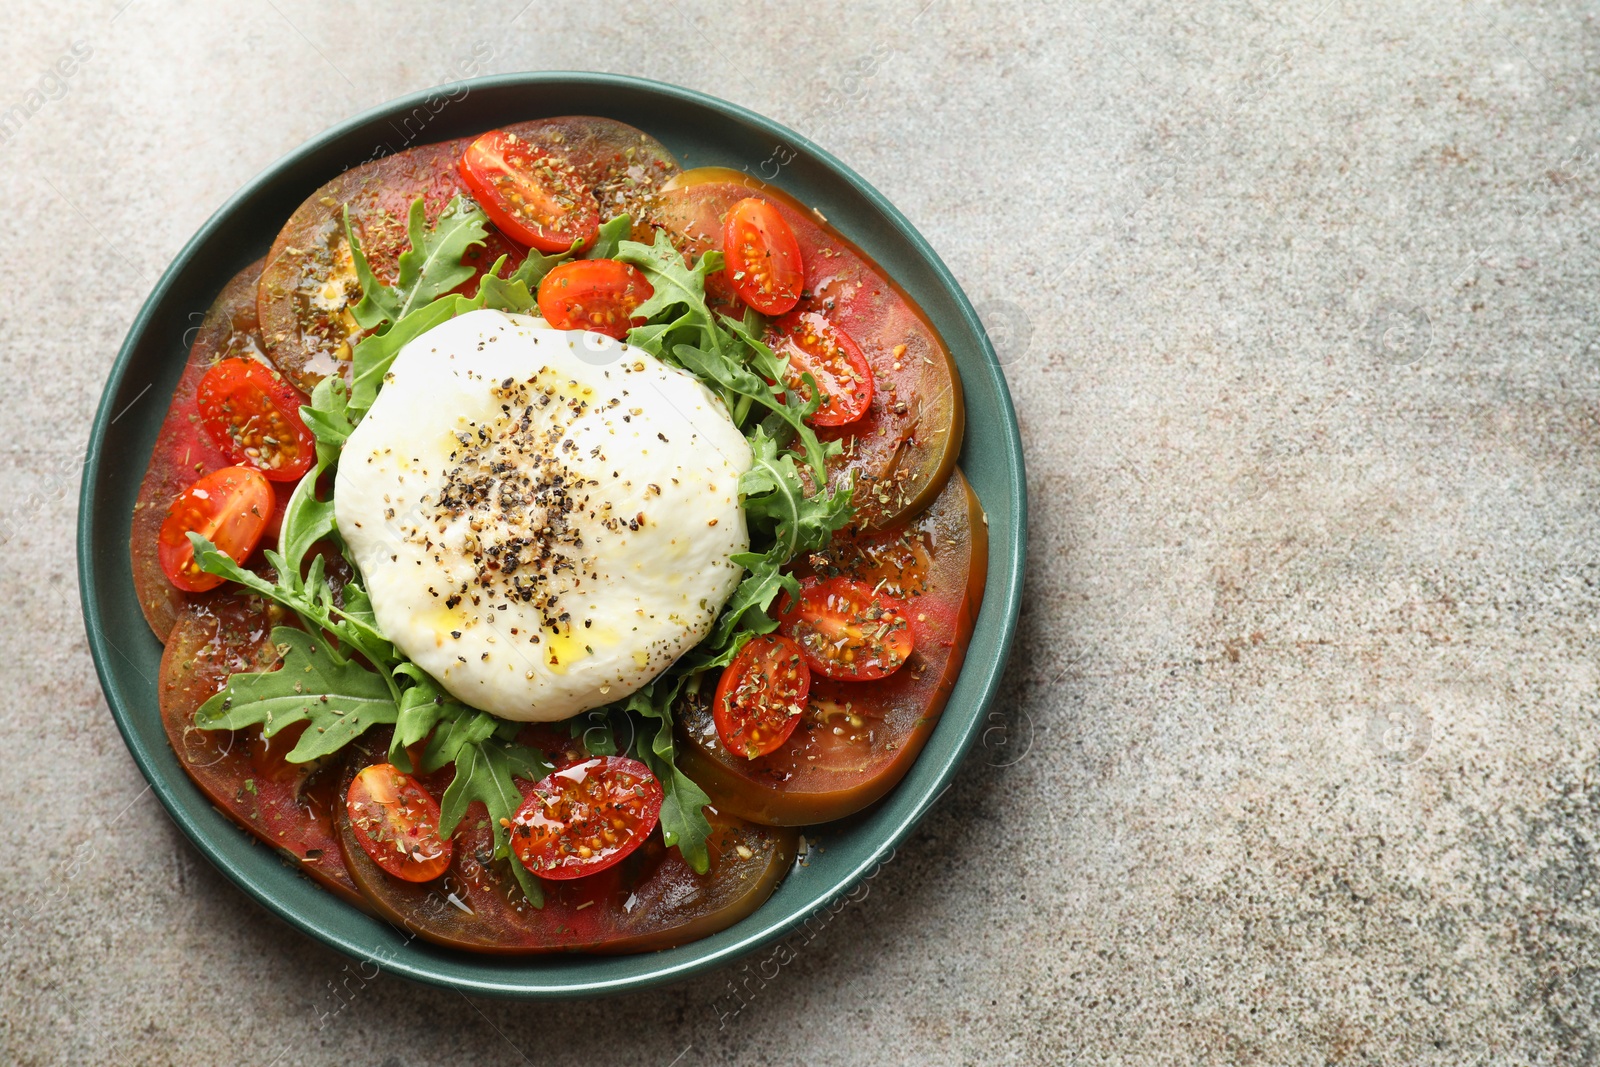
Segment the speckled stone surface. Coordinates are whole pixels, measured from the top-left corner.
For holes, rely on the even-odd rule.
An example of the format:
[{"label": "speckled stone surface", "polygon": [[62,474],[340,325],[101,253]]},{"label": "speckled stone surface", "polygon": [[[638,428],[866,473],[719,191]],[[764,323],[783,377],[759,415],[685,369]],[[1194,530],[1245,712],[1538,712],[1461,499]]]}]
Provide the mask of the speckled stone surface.
[{"label": "speckled stone surface", "polygon": [[[298,0],[8,4],[0,47],[0,147],[0,359],[8,392],[0,410],[0,595],[8,606],[0,671],[0,1060],[7,1063],[534,1064],[1567,1064],[1600,1057],[1597,567],[1597,83],[1596,21],[1580,4],[1319,1],[965,6],[938,0],[793,5],[319,4]],[[312,134],[383,99],[455,78],[472,63],[482,72],[585,66],[651,76],[719,94],[799,128],[869,178],[919,225],[989,318],[1006,359],[1029,457],[1032,574],[1004,712],[936,811],[885,870],[763,986],[738,969],[611,1002],[529,1007],[350,976],[344,961],[257,910],[182,839],[150,796],[107,715],[82,634],[72,550],[77,472],[89,417],[118,344],[153,282],[190,234],[237,186]]]}]

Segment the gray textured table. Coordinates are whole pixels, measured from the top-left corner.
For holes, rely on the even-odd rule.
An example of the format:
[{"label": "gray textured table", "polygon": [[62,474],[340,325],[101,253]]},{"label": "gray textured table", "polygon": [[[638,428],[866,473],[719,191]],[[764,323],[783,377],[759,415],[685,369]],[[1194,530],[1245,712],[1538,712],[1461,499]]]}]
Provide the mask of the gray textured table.
[{"label": "gray textured table", "polygon": [[[1596,22],[1578,6],[1345,0],[965,7],[944,0],[709,9],[690,5],[323,5],[300,0],[190,1],[8,5],[0,48],[0,203],[0,353],[6,379],[0,585],[9,608],[0,686],[5,758],[0,776],[0,1061],[22,1063],[809,1063],[1573,1063],[1600,1056],[1596,608],[1596,190]],[[193,231],[238,185],[315,132],[374,103],[468,73],[566,67],[624,70],[717,93],[797,127],[867,176],[921,227],[995,326],[1028,446],[1033,567],[1005,710],[933,816],[882,873],[763,986],[736,970],[618,1001],[535,1008],[352,978],[344,961],[258,911],[183,841],[151,797],[110,722],[82,636],[71,545],[80,448],[111,357],[153,281]]]}]

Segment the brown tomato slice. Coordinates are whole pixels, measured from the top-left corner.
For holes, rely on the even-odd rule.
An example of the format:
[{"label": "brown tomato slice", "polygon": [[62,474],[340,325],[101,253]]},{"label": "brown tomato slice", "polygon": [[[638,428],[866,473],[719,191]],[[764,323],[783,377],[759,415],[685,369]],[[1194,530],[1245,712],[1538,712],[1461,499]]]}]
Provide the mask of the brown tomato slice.
[{"label": "brown tomato slice", "polygon": [[241,826],[294,861],[300,870],[344,899],[365,907],[347,870],[334,832],[333,812],[344,810],[343,794],[337,792],[339,765],[291,764],[283,758],[294,746],[303,727],[289,727],[268,740],[257,730],[207,731],[194,726],[195,710],[222,688],[231,673],[270,669],[278,656],[268,640],[272,622],[255,600],[222,591],[184,605],[167,641],[157,684],[164,728],[184,770],[211,802]]},{"label": "brown tomato slice", "polygon": [[[141,486],[132,521],[130,551],[135,591],[145,618],[159,639],[165,641],[187,603],[203,603],[216,593],[185,593],[169,582],[159,559],[159,532],[175,499],[203,475],[233,465],[234,459],[217,447],[205,429],[196,398],[200,381],[217,361],[231,357],[264,359],[256,317],[256,288],[262,265],[259,261],[239,273],[224,288],[198,327],[186,366],[173,395]],[[280,493],[276,508],[264,535],[269,542],[275,540],[288,494]]]},{"label": "brown tomato slice", "polygon": [[[683,250],[694,256],[722,245],[725,214],[744,198],[759,195],[775,205],[798,239],[805,267],[805,291],[799,308],[820,313],[855,341],[873,371],[874,391],[867,413],[843,426],[817,426],[819,438],[844,442],[845,453],[830,462],[830,480],[836,484],[855,474],[857,520],[864,528],[881,529],[924,509],[939,494],[959,452],[964,423],[964,409],[959,379],[947,350],[923,312],[864,252],[818,220],[818,216],[786,194],[743,173],[723,168],[698,168],[675,177],[662,192],[655,217]],[[708,279],[708,298],[713,305],[738,316],[744,307],[717,274]]]},{"label": "brown tomato slice", "polygon": [[[453,835],[454,856],[446,875],[430,883],[409,883],[385,874],[363,851],[344,817],[339,825],[341,843],[356,883],[380,916],[428,941],[475,952],[512,955],[575,950],[614,954],[650,951],[686,943],[722,930],[749,915],[765,901],[794,863],[798,836],[794,831],[753,825],[731,816],[709,812],[713,830],[710,840],[711,865],[706,875],[695,874],[675,848],[666,848],[658,830],[624,860],[593,875],[566,881],[543,881],[544,907],[534,909],[522,896],[505,859],[493,858],[494,839],[483,804],[474,802]],[[387,732],[374,731],[356,743],[368,763],[385,760]],[[441,795],[449,780],[449,770],[427,779],[428,787]],[[362,758],[352,758],[345,771],[346,784],[364,765]],[[526,796],[532,783],[519,782]]]},{"label": "brown tomato slice", "polygon": [[[454,196],[467,193],[458,164],[474,136],[407,149],[348,170],[312,193],[292,215],[273,244],[259,288],[258,303],[265,344],[277,367],[305,391],[329,374],[342,373],[362,332],[349,311],[362,297],[341,220],[347,205],[352,225],[377,277],[391,283],[400,253],[407,247],[406,223],[411,203],[423,196],[430,226]],[[579,116],[538,120],[504,127],[524,142],[566,160],[595,193],[602,221],[627,211],[641,236],[649,232],[654,198],[661,184],[680,170],[663,145],[633,127],[609,119]],[[513,265],[523,259],[523,248],[492,228],[486,244],[472,248],[463,259],[479,273],[457,290],[471,296],[479,278],[503,254],[509,254]]]},{"label": "brown tomato slice", "polygon": [[874,681],[837,680],[814,674],[808,706],[792,736],[776,751],[751,761],[721,745],[710,706],[692,698],[679,707],[680,768],[705,789],[719,809],[762,824],[801,827],[845,817],[878,800],[904,776],[933,729],[958,675],[983,593],[987,564],[987,530],[980,504],[958,469],[929,509],[896,528],[852,537],[838,536],[825,552],[815,554],[795,573],[825,579],[847,577],[880,589],[908,605],[915,649],[896,673]]}]

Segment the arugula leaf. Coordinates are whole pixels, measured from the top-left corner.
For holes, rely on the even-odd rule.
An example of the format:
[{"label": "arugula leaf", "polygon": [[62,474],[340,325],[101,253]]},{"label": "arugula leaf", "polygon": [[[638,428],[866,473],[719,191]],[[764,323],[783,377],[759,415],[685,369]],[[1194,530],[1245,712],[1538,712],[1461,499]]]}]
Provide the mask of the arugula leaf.
[{"label": "arugula leaf", "polygon": [[343,380],[336,376],[329,376],[318,383],[311,395],[311,403],[300,408],[301,418],[316,439],[317,465],[326,470],[336,463],[341,450],[355,424],[348,409],[349,388]]},{"label": "arugula leaf", "polygon": [[578,246],[576,241],[566,252],[545,254],[530,248],[525,259],[506,280],[514,282],[519,281],[525,284],[530,292],[536,292],[539,285],[550,271],[562,263],[571,259]]},{"label": "arugula leaf", "polygon": [[731,392],[765,407],[800,440],[815,477],[820,484],[826,480],[825,458],[842,450],[839,442],[821,443],[806,419],[820,406],[820,392],[809,372],[803,376],[809,387],[811,400],[801,403],[797,390],[788,390],[784,399],[779,399],[762,378],[743,364],[729,358],[725,351],[678,343],[672,350],[682,366],[699,377],[712,380]]},{"label": "arugula leaf", "polygon": [[553,771],[554,767],[537,749],[512,743],[504,748],[509,769],[513,776],[533,782],[537,782]]},{"label": "arugula leaf", "polygon": [[289,626],[274,627],[271,639],[281,655],[281,667],[266,672],[233,674],[221,691],[210,698],[196,711],[195,720],[202,728],[235,730],[258,724],[269,739],[288,726],[308,720],[309,726],[285,759],[298,764],[333,753],[374,725],[395,723],[396,708],[383,677],[341,656],[306,632]]},{"label": "arugula leaf", "polygon": [[653,286],[653,295],[635,309],[633,317],[652,319],[676,306],[685,307],[687,323],[680,319],[679,325],[695,325],[707,332],[707,340],[716,329],[716,324],[705,302],[704,289],[706,276],[724,265],[721,253],[713,251],[705,253],[694,267],[684,265],[682,255],[672,243],[665,230],[657,231],[653,246],[627,240],[621,241],[613,258],[639,267]]},{"label": "arugula leaf", "polygon": [[632,222],[629,215],[623,214],[613,217],[600,225],[595,241],[588,250],[583,253],[581,258],[590,260],[615,257],[621,242],[631,234]]},{"label": "arugula leaf", "polygon": [[408,661],[394,668],[394,676],[409,678],[413,684],[401,692],[395,726],[389,753],[390,761],[405,770],[411,770],[407,748],[429,736],[441,720],[457,718],[464,713],[465,707],[445,693],[435,680],[416,664]]},{"label": "arugula leaf", "polygon": [[[511,312],[536,313],[538,286],[552,269],[571,258],[577,247],[576,242],[564,253],[545,255],[534,249],[529,250],[526,257],[515,271],[504,277],[499,274],[507,258],[503,256],[480,281],[477,299],[480,306]],[[618,220],[614,219],[600,227],[602,236],[606,235],[607,227]],[[617,217],[626,223],[626,215]]]},{"label": "arugula leaf", "polygon": [[[370,620],[351,610],[342,609],[334,605],[332,592],[323,573],[323,557],[316,557],[306,578],[289,569],[280,553],[268,550],[264,554],[277,573],[277,581],[270,581],[245,569],[197,532],[190,532],[188,536],[194,548],[196,561],[205,572],[225,577],[276,603],[288,608],[301,617],[310,632],[328,631],[381,668],[391,667],[399,659],[394,647]],[[399,691],[391,677],[385,673],[394,701],[398,705]]]},{"label": "arugula leaf", "polygon": [[410,205],[407,228],[409,247],[398,256],[396,282],[385,287],[374,274],[350,223],[347,205],[343,213],[343,224],[363,297],[350,311],[358,324],[369,331],[386,323],[397,324],[409,314],[472,278],[475,268],[462,262],[463,255],[473,246],[482,245],[487,235],[487,217],[475,202],[458,195],[449,202],[432,228],[427,227],[425,201],[420,197]]},{"label": "arugula leaf", "polygon": [[[675,761],[672,707],[683,687],[684,675],[668,674],[657,678],[620,703],[622,708],[639,716],[645,722],[633,743],[634,756],[647,766],[662,784],[664,793],[659,821],[667,847],[676,845],[687,862],[699,873],[705,873],[709,866],[708,841],[711,829],[703,810],[710,802],[709,796],[691,779],[678,770]],[[649,720],[656,720],[654,733],[648,731]]]},{"label": "arugula leaf", "polygon": [[714,316],[705,300],[705,276],[722,266],[722,254],[708,251],[693,268],[689,267],[663,230],[657,232],[654,246],[622,240],[615,258],[639,267],[655,289],[651,297],[636,309],[635,316],[654,319],[682,307],[678,316],[630,329],[628,342],[682,367],[717,390],[739,425],[754,404],[767,409],[799,443],[818,484],[826,481],[825,459],[843,447],[836,442],[822,443],[807,420],[822,403],[814,377],[804,376],[810,400],[802,401],[800,391],[767,384],[785,381],[789,364],[762,341],[757,321]]},{"label": "arugula leaf", "polygon": [[532,749],[487,738],[463,744],[455,756],[455,777],[441,799],[440,837],[448,839],[473,801],[484,802],[496,843],[495,856],[505,860],[529,902],[537,908],[543,905],[543,894],[539,883],[511,852],[509,823],[523,803],[522,793],[515,783],[514,776],[537,781],[553,769]]},{"label": "arugula leaf", "polygon": [[319,541],[337,536],[333,501],[318,498],[317,487],[322,477],[335,463],[353,427],[348,410],[348,387],[337,377],[331,376],[322,380],[313,391],[310,404],[300,407],[300,414],[316,440],[316,463],[296,485],[286,506],[279,538],[285,569],[297,575],[308,552]]},{"label": "arugula leaf", "polygon": [[463,706],[459,714],[441,723],[429,739],[422,756],[422,767],[425,772],[432,772],[456,761],[464,748],[494,738],[499,720],[489,713]]},{"label": "arugula leaf", "polygon": [[616,756],[619,751],[616,741],[614,727],[607,709],[599,708],[573,717],[568,722],[570,736],[580,740],[589,756]]},{"label": "arugula leaf", "polygon": [[737,629],[758,633],[772,632],[778,624],[766,613],[779,592],[785,590],[797,598],[801,592],[798,581],[780,569],[799,553],[815,551],[825,546],[835,531],[847,525],[854,512],[850,490],[825,489],[808,497],[792,453],[778,451],[776,442],[759,426],[750,439],[754,466],[740,478],[740,489],[745,499],[745,515],[752,528],[769,531],[774,541],[765,551],[748,551],[729,558],[748,571],[725,606],[706,644],[712,657],[725,648]]},{"label": "arugula leaf", "polygon": [[524,281],[504,279],[492,271],[480,280],[478,300],[483,307],[510,312],[526,313],[535,312],[537,305],[536,298]]},{"label": "arugula leaf", "polygon": [[316,496],[317,481],[324,469],[319,462],[296,485],[286,506],[281,528],[279,541],[285,568],[298,572],[305,557],[314,544],[337,533],[332,499],[321,501]]}]

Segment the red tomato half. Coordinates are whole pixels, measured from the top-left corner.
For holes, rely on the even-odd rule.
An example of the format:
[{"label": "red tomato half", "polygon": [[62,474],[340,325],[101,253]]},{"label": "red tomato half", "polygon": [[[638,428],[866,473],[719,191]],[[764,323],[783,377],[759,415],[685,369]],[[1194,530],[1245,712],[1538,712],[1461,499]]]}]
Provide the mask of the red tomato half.
[{"label": "red tomato half", "polygon": [[799,245],[793,231],[776,208],[767,200],[746,197],[728,211],[724,225],[725,274],[740,299],[763,315],[780,315],[792,309],[798,301],[804,284],[804,268]]},{"label": "red tomato half", "polygon": [[259,360],[237,357],[219,360],[204,374],[197,389],[197,402],[203,425],[212,442],[236,463],[259,470],[272,481],[297,481],[309,470],[315,458],[315,439],[298,414],[304,398],[281,376]]},{"label": "red tomato half", "polygon": [[440,808],[437,802],[415,778],[386,762],[365,767],[353,779],[345,799],[352,829],[363,850],[388,874],[409,882],[429,882],[441,876],[449,866],[452,856],[452,843],[439,837]]},{"label": "red tomato half", "polygon": [[554,328],[568,330],[591,330],[619,340],[625,339],[628,331],[635,323],[632,312],[653,295],[653,287],[640,271],[633,266],[609,259],[571,261],[559,265],[549,272],[540,284],[537,297],[540,313]]},{"label": "red tomato half", "polygon": [[864,354],[851,337],[818,312],[797,309],[772,322],[765,340],[769,347],[789,361],[787,384],[809,399],[801,373],[811,373],[822,395],[822,402],[809,421],[818,426],[841,426],[854,422],[866,413],[871,405],[874,389],[872,369]]},{"label": "red tomato half", "polygon": [[511,824],[511,850],[529,871],[546,879],[572,879],[596,873],[618,863],[641,845],[657,824],[664,793],[660,783],[643,763],[629,758],[612,756],[583,760],[558,769],[532,787]]},{"label": "red tomato half", "polygon": [[914,642],[907,607],[901,600],[877,590],[868,583],[845,577],[838,577],[819,582],[811,580],[805,584],[798,604],[786,601],[780,612],[780,630],[798,642],[812,670],[832,679],[869,680],[884,678],[898,670],[912,652]]},{"label": "red tomato half", "polygon": [[775,750],[791,736],[804,711],[810,688],[810,671],[798,645],[787,636],[761,635],[749,640],[723,672],[714,697],[713,714],[718,734],[728,751],[752,760]]},{"label": "red tomato half", "polygon": [[188,534],[196,531],[237,562],[243,563],[257,547],[274,509],[274,491],[262,473],[250,467],[234,466],[212,472],[191,485],[174,501],[159,531],[158,552],[162,569],[175,586],[188,592],[202,592],[220,586],[226,579],[200,570]]},{"label": "red tomato half", "polygon": [[547,253],[565,252],[576,242],[584,248],[594,239],[599,227],[598,206],[591,186],[569,161],[522,140],[506,130],[495,130],[481,136],[466,149],[459,165],[464,182],[494,224],[509,237]]}]

